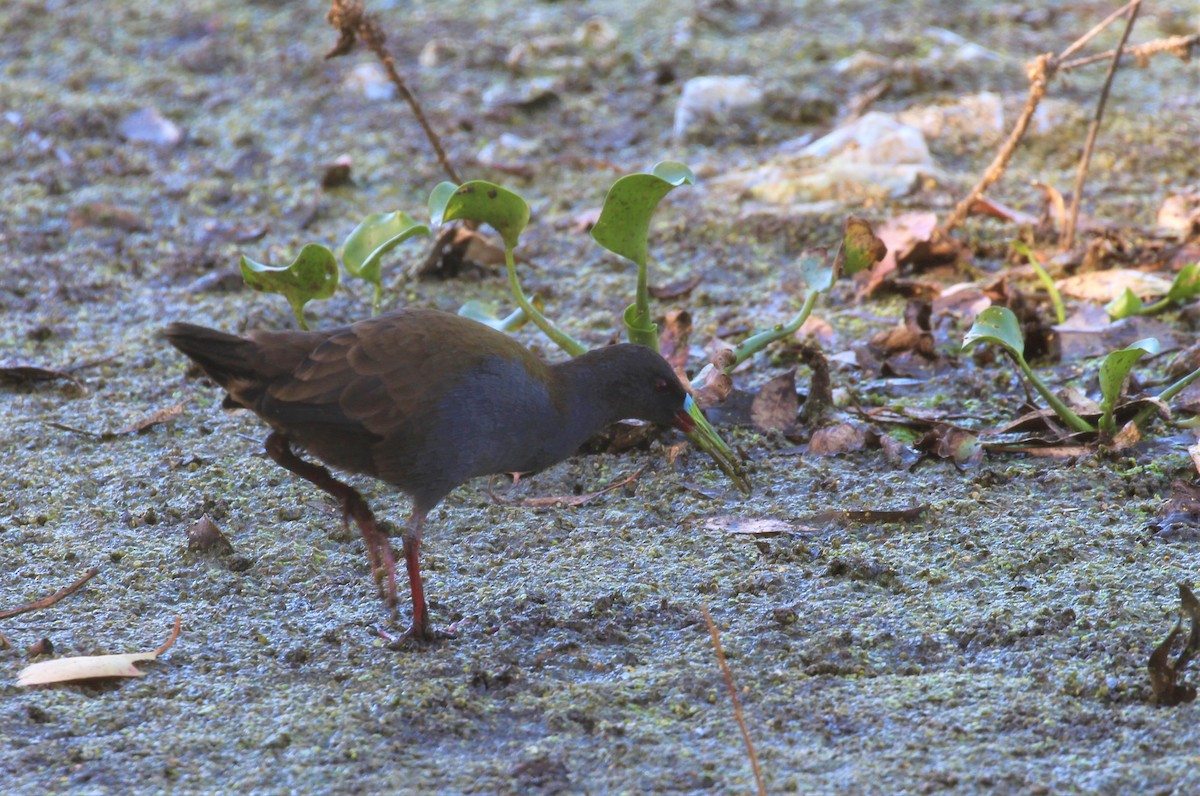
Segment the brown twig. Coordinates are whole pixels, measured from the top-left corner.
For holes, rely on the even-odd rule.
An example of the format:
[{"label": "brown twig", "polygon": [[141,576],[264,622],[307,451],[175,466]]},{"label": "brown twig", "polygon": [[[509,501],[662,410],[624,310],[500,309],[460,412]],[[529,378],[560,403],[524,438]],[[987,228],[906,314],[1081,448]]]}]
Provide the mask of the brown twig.
[{"label": "brown twig", "polygon": [[155,656],[161,655],[171,648],[178,638],[181,631],[181,616],[176,616],[173,628],[167,640],[154,651]]},{"label": "brown twig", "polygon": [[766,796],[766,791],[757,755],[750,736],[744,717],[741,702],[734,683],[733,678],[725,657],[718,629],[709,612],[707,605],[701,604],[701,611],[714,644],[716,657],[724,679],[732,704],[736,720],[741,731],[750,761],[760,796]]},{"label": "brown twig", "polygon": [[980,180],[956,206],[941,227],[942,234],[947,234],[964,221],[971,208],[987,189],[1003,175],[1010,160],[1025,133],[1038,105],[1045,94],[1055,68],[1055,56],[1047,53],[1038,57],[1026,68],[1031,85],[1025,105],[1008,137]]},{"label": "brown twig", "polygon": [[[1156,54],[1171,53],[1186,61],[1190,58],[1191,50],[1200,45],[1200,33],[1183,35],[1154,40],[1136,46],[1120,48],[1122,55],[1133,56],[1140,64]],[[1113,58],[1117,51],[1116,49],[1062,63],[1058,69],[1061,73]]]},{"label": "brown twig", "polygon": [[1123,49],[1131,32],[1140,9],[1141,0],[1133,0],[1128,5],[1128,18],[1119,43],[1113,54],[1093,119],[1089,126],[1077,173],[1071,204],[1067,219],[1062,246],[1063,250],[1069,250],[1074,246],[1075,233],[1083,189],[1090,160],[1106,104]]},{"label": "brown twig", "polygon": [[332,26],[339,31],[339,40],[326,55],[327,59],[344,55],[351,51],[357,39],[361,39],[380,61],[399,94],[410,107],[434,150],[439,162],[451,180],[457,184],[462,181],[450,163],[439,138],[426,117],[422,107],[397,70],[392,57],[386,46],[386,35],[373,16],[366,13],[361,0],[332,0],[327,19]]},{"label": "brown twig", "polygon": [[8,618],[31,611],[49,607],[77,591],[99,572],[99,568],[90,568],[76,581],[70,585],[61,589],[53,594],[22,606],[0,611],[0,619]]},{"label": "brown twig", "polygon": [[1047,90],[1049,81],[1059,72],[1080,67],[1106,59],[1113,59],[1117,53],[1130,54],[1141,60],[1163,52],[1171,52],[1186,60],[1192,49],[1200,44],[1200,34],[1173,37],[1154,41],[1126,49],[1124,43],[1116,49],[1098,55],[1065,61],[1107,27],[1131,9],[1139,6],[1141,0],[1131,1],[1115,11],[1070,45],[1057,56],[1049,53],[1039,56],[1027,66],[1030,88],[1026,103],[1010,134],[980,180],[954,208],[939,230],[946,235],[962,223],[969,214],[972,207],[988,188],[1003,176],[1009,162],[1025,133],[1037,107]]}]

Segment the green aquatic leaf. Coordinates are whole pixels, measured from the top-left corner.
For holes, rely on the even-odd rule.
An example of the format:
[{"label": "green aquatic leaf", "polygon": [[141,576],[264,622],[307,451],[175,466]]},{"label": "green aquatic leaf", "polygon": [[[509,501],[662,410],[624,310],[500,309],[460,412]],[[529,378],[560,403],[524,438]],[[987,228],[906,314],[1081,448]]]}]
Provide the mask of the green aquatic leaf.
[{"label": "green aquatic leaf", "polygon": [[307,244],[289,266],[274,266],[254,261],[244,256],[241,257],[240,268],[243,279],[253,290],[283,295],[291,306],[299,327],[308,330],[303,313],[304,305],[310,300],[327,299],[335,292],[338,282],[338,262],[331,250],[321,244]]},{"label": "green aquatic leaf", "polygon": [[440,183],[431,193],[428,205],[433,225],[438,225],[457,219],[474,221],[489,225],[499,233],[509,251],[515,249],[521,233],[528,224],[530,216],[529,206],[521,196],[498,185],[484,181],[472,181],[457,186],[449,182]]},{"label": "green aquatic leaf", "polygon": [[1138,360],[1146,354],[1155,355],[1161,350],[1158,340],[1154,338],[1147,338],[1136,342],[1125,348],[1109,353],[1102,362],[1099,371],[1099,381],[1102,395],[1100,429],[1109,434],[1115,433],[1114,410],[1121,393],[1122,387],[1128,375]]},{"label": "green aquatic leaf", "polygon": [[592,238],[603,247],[644,267],[646,263],[650,221],[654,211],[663,198],[673,189],[684,184],[695,184],[694,174],[685,164],[665,160],[655,165],[651,172],[627,175],[617,180],[611,187],[607,195],[599,218],[591,231]]},{"label": "green aquatic leaf", "polygon": [[1014,313],[1006,307],[992,306],[980,312],[973,325],[964,337],[962,349],[965,352],[979,343],[991,343],[1001,346],[1019,361],[1024,362],[1023,352],[1024,342],[1019,323]]}]

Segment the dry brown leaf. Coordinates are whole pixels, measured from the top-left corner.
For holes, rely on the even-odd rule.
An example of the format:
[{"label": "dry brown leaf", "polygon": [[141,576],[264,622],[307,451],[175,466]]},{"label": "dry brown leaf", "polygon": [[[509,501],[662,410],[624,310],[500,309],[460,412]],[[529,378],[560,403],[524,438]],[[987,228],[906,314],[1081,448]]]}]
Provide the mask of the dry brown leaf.
[{"label": "dry brown leaf", "polygon": [[115,435],[129,435],[143,433],[155,426],[169,422],[180,416],[186,405],[186,401],[157,411],[135,422],[116,432]]},{"label": "dry brown leaf", "polygon": [[229,553],[233,551],[233,547],[229,540],[206,513],[195,523],[186,530],[186,535],[188,539],[188,548],[201,552],[216,549],[220,552]]},{"label": "dry brown leaf", "polygon": [[776,430],[786,434],[795,427],[799,406],[795,378],[797,370],[793,369],[768,381],[760,388],[751,405],[750,414],[751,420],[755,427],[764,432]]},{"label": "dry brown leaf", "polygon": [[1024,226],[1031,226],[1038,223],[1038,218],[1028,213],[1007,206],[994,200],[980,196],[970,205],[969,214],[988,217]]},{"label": "dry brown leaf", "polygon": [[688,344],[692,328],[692,320],[690,314],[685,310],[678,309],[667,312],[659,339],[659,353],[674,369],[679,370],[686,367],[688,356]]},{"label": "dry brown leaf", "polygon": [[102,678],[125,677],[140,677],[146,674],[135,667],[135,663],[155,660],[160,655],[166,652],[175,642],[181,631],[181,619],[176,617],[174,628],[165,643],[155,650],[145,653],[119,654],[95,656],[83,656],[63,658],[32,664],[21,671],[18,677],[18,686],[42,685]]},{"label": "dry brown leaf", "polygon": [[48,420],[45,425],[58,429],[91,437],[103,441],[110,441],[119,437],[142,433],[157,425],[168,422],[178,417],[186,406],[186,402],[184,402],[155,412],[117,431],[95,432]]},{"label": "dry brown leaf", "polygon": [[810,454],[824,456],[861,450],[866,446],[867,436],[864,430],[850,423],[842,423],[837,425],[814,432],[810,441],[808,450]]},{"label": "dry brown leaf", "polygon": [[937,227],[937,216],[930,212],[913,212],[899,215],[886,221],[880,226],[877,235],[886,247],[887,252],[862,281],[859,293],[863,296],[871,295],[881,285],[915,252],[918,246],[929,242]]},{"label": "dry brown leaf", "polygon": [[702,409],[720,404],[726,399],[732,390],[733,384],[731,377],[725,372],[723,368],[711,362],[703,368],[690,385],[692,389],[693,396]]},{"label": "dry brown leaf", "polygon": [[81,383],[68,372],[26,365],[0,367],[0,382],[12,383],[16,384],[58,380],[59,379],[67,380],[81,387]]},{"label": "dry brown leaf", "polygon": [[720,515],[707,518],[703,527],[707,530],[723,531],[734,535],[755,536],[760,537],[781,535],[804,530],[814,530],[810,528],[802,528],[784,521],[770,518],[754,518],[738,517],[731,515]]},{"label": "dry brown leaf", "polygon": [[322,174],[321,183],[322,189],[327,190],[353,184],[352,171],[352,159],[350,155],[344,154],[325,166]]},{"label": "dry brown leaf", "polygon": [[1057,281],[1056,285],[1061,293],[1067,297],[1100,304],[1106,303],[1120,296],[1127,288],[1143,299],[1169,294],[1173,280],[1164,276],[1131,269],[1108,269],[1077,274]]}]

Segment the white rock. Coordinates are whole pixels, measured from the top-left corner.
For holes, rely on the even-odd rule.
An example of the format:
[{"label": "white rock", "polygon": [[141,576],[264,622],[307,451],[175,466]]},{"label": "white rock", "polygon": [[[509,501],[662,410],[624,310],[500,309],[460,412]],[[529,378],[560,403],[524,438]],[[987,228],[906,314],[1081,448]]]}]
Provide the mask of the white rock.
[{"label": "white rock", "polygon": [[704,76],[693,78],[684,85],[674,118],[674,135],[678,141],[702,133],[705,127],[714,124],[742,124],[760,110],[764,101],[764,93],[751,76]]},{"label": "white rock", "polygon": [[182,132],[180,128],[160,113],[156,108],[146,107],[133,112],[124,117],[118,125],[118,134],[127,141],[151,144],[157,146],[175,146],[182,138]]},{"label": "white rock", "polygon": [[[850,123],[803,147],[796,153],[801,156],[822,159],[836,158],[844,163],[887,165],[908,164],[933,167],[934,163],[923,134],[919,129],[902,123],[892,116],[881,112],[871,112]],[[786,144],[780,148],[788,149]]]},{"label": "white rock", "polygon": [[775,205],[795,206],[835,200],[852,203],[870,199],[898,198],[916,190],[926,178],[940,176],[920,130],[901,123],[886,113],[871,113],[807,145],[784,144],[776,155],[757,168],[730,174],[712,181],[716,186],[736,191],[743,197]]},{"label": "white rock", "polygon": [[948,133],[955,133],[973,135],[984,140],[994,140],[1005,134],[1005,120],[1001,97],[993,92],[984,92],[967,96],[949,104],[920,106],[903,111],[898,116],[899,121],[917,128],[928,138],[938,138]]}]

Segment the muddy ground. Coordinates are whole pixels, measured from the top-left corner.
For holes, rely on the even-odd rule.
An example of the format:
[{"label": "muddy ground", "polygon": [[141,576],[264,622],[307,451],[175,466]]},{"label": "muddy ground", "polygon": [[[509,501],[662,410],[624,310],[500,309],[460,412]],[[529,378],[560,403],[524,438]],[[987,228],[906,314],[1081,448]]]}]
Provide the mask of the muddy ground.
[{"label": "muddy ground", "polygon": [[[968,469],[938,458],[899,470],[878,450],[814,459],[782,437],[726,425],[721,428],[748,455],[756,493],[745,499],[696,452],[667,463],[668,436],[647,451],[573,459],[500,494],[523,497],[576,494],[650,464],[636,484],[576,508],[526,508],[493,502],[484,482],[462,486],[433,513],[426,532],[426,574],[434,621],[458,627],[458,638],[426,648],[389,651],[376,629],[400,630],[372,593],[361,544],[322,495],[261,457],[262,424],[220,410],[220,396],[159,339],[163,324],[180,318],[233,330],[293,322],[277,297],[196,287],[196,279],[232,270],[238,254],[283,262],[310,240],[336,245],[365,213],[403,209],[418,215],[442,172],[407,109],[346,85],[365,53],[323,61],[334,40],[320,3],[190,3],[178,10],[115,2],[76,4],[18,0],[0,11],[1,347],[4,363],[71,369],[76,380],[0,384],[0,610],[54,592],[93,566],[101,571],[82,591],[50,608],[0,621],[12,648],[0,652],[0,770],[6,793],[747,793],[755,783],[699,607],[716,617],[770,792],[806,793],[1197,793],[1195,707],[1152,707],[1145,660],[1173,623],[1177,582],[1194,582],[1200,561],[1191,530],[1164,538],[1152,528],[1173,480],[1194,476],[1183,433],[1158,425],[1155,439],[1120,454],[1054,461],[995,455]],[[595,346],[610,340],[633,279],[627,269],[571,227],[616,177],[669,157],[690,163],[705,180],[668,198],[654,225],[655,283],[703,273],[692,295],[663,304],[692,310],[701,344],[723,327],[773,325],[796,311],[794,259],[804,245],[832,245],[847,210],[879,220],[906,208],[946,209],[995,151],[967,134],[933,144],[943,178],[908,199],[814,212],[746,210],[704,181],[762,160],[779,142],[831,127],[867,86],[837,73],[835,63],[861,50],[923,64],[945,28],[996,54],[955,67],[899,69],[877,108],[889,111],[990,88],[1020,107],[1027,58],[1066,46],[1113,4],[635,2],[451,3],[375,3],[397,59],[463,175],[501,181],[529,198],[535,219],[522,241],[527,280],[569,329]],[[1119,76],[1084,208],[1094,216],[1149,228],[1164,192],[1197,181],[1197,69],[1164,59]],[[1015,415],[1024,393],[1008,368],[969,359],[915,388],[835,369],[834,385],[864,405],[907,402],[994,427]],[[768,98],[750,127],[679,145],[671,139],[672,115],[683,80],[708,73],[756,75]],[[49,638],[57,656],[139,651],[160,643],[180,615],[181,639],[137,681],[24,689],[14,683],[35,640]],[[1035,209],[1031,177],[1069,188],[1084,124],[1077,119],[1031,141],[995,197]],[[455,308],[470,298],[506,301],[501,277],[474,271],[452,281],[403,279],[395,261],[387,304]],[[887,297],[856,305],[845,290],[820,313],[839,333],[835,352],[897,322],[904,303]],[[182,128],[176,147],[123,141],[119,121],[147,105]],[[353,286],[308,310],[315,325],[345,323],[369,312],[369,291]],[[902,524],[811,522],[825,509],[900,509],[926,504],[920,519]],[[1195,25],[1194,6],[1150,3],[1135,41]],[[547,46],[599,15],[618,41],[585,56]],[[538,143],[533,151],[504,157],[521,175],[478,166],[475,155],[504,132]],[[974,221],[962,233],[992,272],[1014,230]],[[206,512],[230,537],[233,554],[189,552],[185,530]],[[1103,68],[1070,77],[1057,94],[1087,118]],[[794,352],[760,355],[736,381],[746,391],[795,364]],[[781,520],[792,532],[747,540],[710,521],[722,517]],[[65,429],[112,432],[183,401],[181,417],[141,433],[102,438]],[[382,516],[403,523],[405,501],[385,486],[357,479]],[[320,191],[323,165],[350,154],[355,185]],[[555,98],[523,106],[495,100],[548,76]],[[129,211],[124,228],[96,215],[97,202]],[[433,39],[446,40],[434,66],[417,60]],[[517,73],[504,62],[519,43],[530,45]],[[1056,380],[1096,367],[1094,361],[1053,370]]]}]

